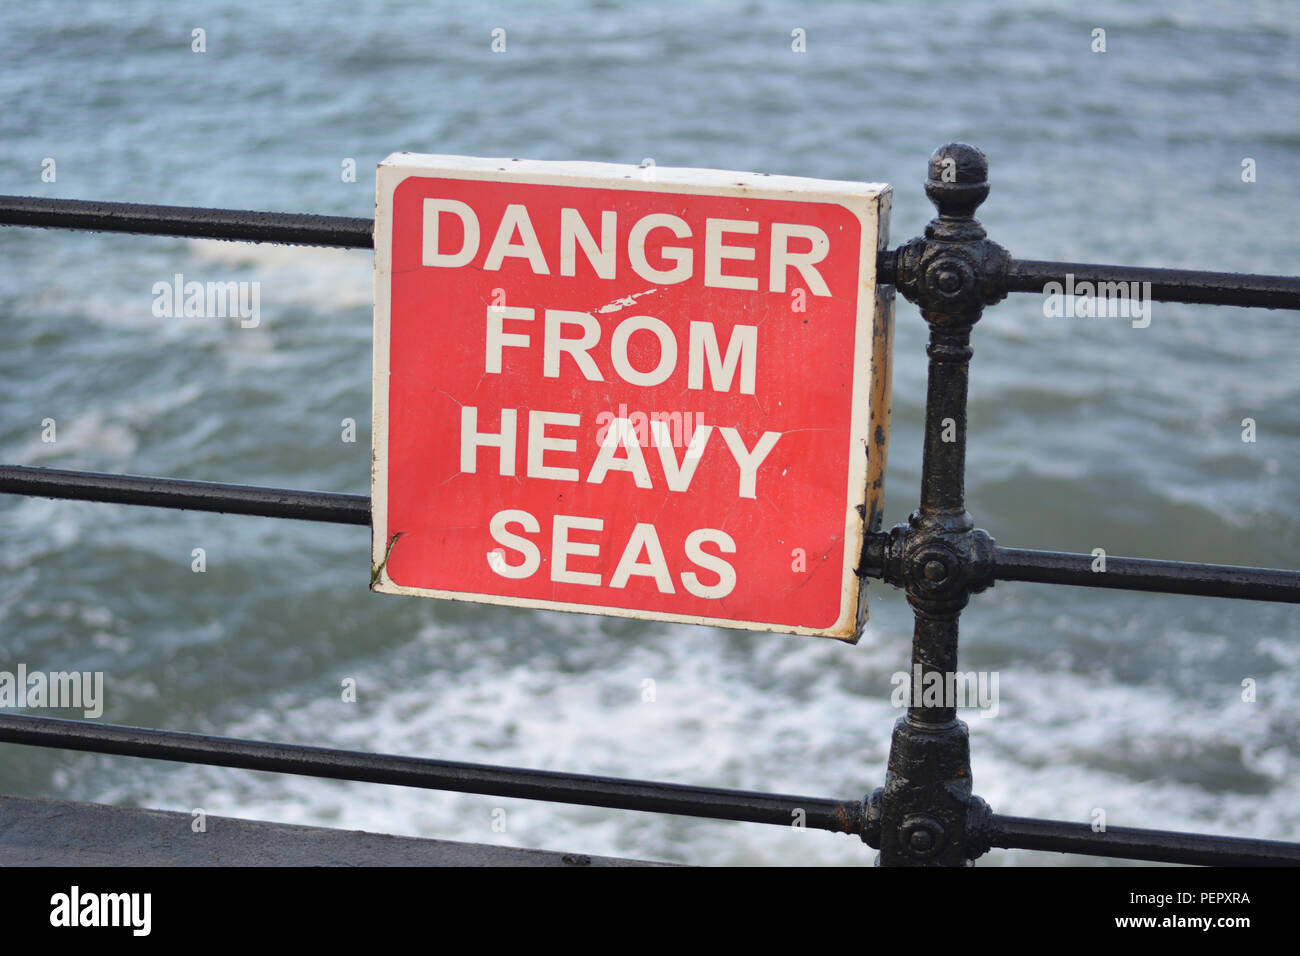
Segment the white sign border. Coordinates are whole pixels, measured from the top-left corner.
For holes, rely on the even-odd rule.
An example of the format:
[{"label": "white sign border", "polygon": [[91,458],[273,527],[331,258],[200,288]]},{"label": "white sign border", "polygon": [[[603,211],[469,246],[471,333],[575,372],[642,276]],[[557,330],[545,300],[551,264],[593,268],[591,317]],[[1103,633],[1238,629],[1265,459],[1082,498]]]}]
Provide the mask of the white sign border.
[{"label": "white sign border", "polygon": [[[855,643],[867,618],[866,583],[857,576],[871,495],[883,496],[885,443],[871,439],[879,426],[888,436],[888,406],[893,310],[893,293],[883,294],[876,281],[876,254],[887,242],[892,187],[882,183],[859,183],[732,171],[585,162],[564,162],[422,154],[398,152],[377,165],[374,237],[374,303],[371,500],[372,518],[372,590],[384,593],[758,631],[830,637]],[[392,197],[397,187],[409,177],[492,181],[822,203],[840,205],[858,217],[863,240],[859,268],[860,291],[856,321],[845,540],[838,618],[831,627],[808,627],[554,601],[403,586],[389,579],[385,567],[389,541],[387,522],[389,361],[391,350]],[[885,354],[877,355],[874,318],[879,313]],[[873,395],[884,395],[884,409],[871,402]]]}]

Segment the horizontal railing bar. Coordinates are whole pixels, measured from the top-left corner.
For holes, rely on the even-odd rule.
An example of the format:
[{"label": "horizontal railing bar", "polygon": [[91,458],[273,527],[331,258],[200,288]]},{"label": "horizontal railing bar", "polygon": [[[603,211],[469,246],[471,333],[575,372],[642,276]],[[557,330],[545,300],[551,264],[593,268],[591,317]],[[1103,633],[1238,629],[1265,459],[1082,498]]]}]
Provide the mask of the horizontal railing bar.
[{"label": "horizontal railing bar", "polygon": [[1026,260],[1012,260],[1007,276],[1007,291],[1041,293],[1047,282],[1067,283],[1067,276],[1072,276],[1075,284],[1082,282],[1151,282],[1150,297],[1157,301],[1288,309],[1300,309],[1300,277],[1228,273],[1156,268]]},{"label": "horizontal railing bar", "polygon": [[175,479],[2,465],[0,469],[0,492],[52,498],[73,499],[191,510],[360,525],[369,525],[371,521],[369,496],[292,490]]},{"label": "horizontal railing bar", "polygon": [[[0,467],[0,492],[25,495],[360,525],[370,525],[370,502],[367,496],[270,488],[187,480],[6,465]],[[1300,571],[1202,564],[1107,556],[1105,572],[1093,572],[1093,555],[997,547],[993,550],[995,579],[1295,603],[1300,603]],[[881,546],[888,536],[880,533],[868,539],[862,573],[879,578]]]},{"label": "horizontal railing bar", "polygon": [[992,821],[991,845],[996,847],[1074,853],[1087,855],[1158,862],[1221,866],[1292,866],[1300,864],[1300,844],[1244,838],[1115,827],[1107,827],[1103,832],[1095,832],[1089,824],[1042,820],[995,815]]},{"label": "horizontal railing bar", "polygon": [[[373,219],[179,206],[8,196],[0,196],[0,225],[15,225],[355,248],[373,248]],[[1161,301],[1300,309],[1300,277],[1246,274],[1014,259],[1007,274],[1007,291],[1041,293],[1047,282],[1066,283],[1069,275],[1077,282],[1151,282],[1151,298]],[[894,250],[882,252],[882,262],[891,264]]]},{"label": "horizontal railing bar", "polygon": [[[862,804],[856,802],[545,771],[342,750],[21,715],[0,715],[0,742],[205,765],[619,809],[789,826],[800,817],[807,828],[856,834],[864,827]],[[1272,841],[1114,827],[1097,834],[1088,825],[993,815],[990,824],[990,846],[1200,865],[1285,865],[1300,862],[1300,845]]]},{"label": "horizontal railing bar", "polygon": [[261,242],[356,248],[373,248],[373,220],[347,217],[113,202],[105,202],[10,196],[0,196],[0,225],[32,226]]},{"label": "horizontal railing bar", "polygon": [[29,716],[0,714],[0,742],[280,773],[620,809],[790,826],[801,820],[809,828],[857,834],[862,824],[862,805],[854,802],[524,769],[352,751]]},{"label": "horizontal railing bar", "polygon": [[[1101,556],[1086,554],[1010,548],[995,546],[993,550],[992,573],[994,580],[1030,582],[1291,603],[1300,603],[1300,571],[1240,566],[1206,564],[1105,555],[1104,571],[1092,569]],[[866,536],[859,573],[872,578],[884,578],[890,534],[886,532],[877,532]]]},{"label": "horizontal railing bar", "polygon": [[994,575],[996,579],[1081,586],[1291,603],[1300,603],[1300,572],[1296,571],[1108,556],[1104,560],[1105,571],[1092,569],[1101,557],[1085,554],[1007,548],[996,546],[993,555]]}]

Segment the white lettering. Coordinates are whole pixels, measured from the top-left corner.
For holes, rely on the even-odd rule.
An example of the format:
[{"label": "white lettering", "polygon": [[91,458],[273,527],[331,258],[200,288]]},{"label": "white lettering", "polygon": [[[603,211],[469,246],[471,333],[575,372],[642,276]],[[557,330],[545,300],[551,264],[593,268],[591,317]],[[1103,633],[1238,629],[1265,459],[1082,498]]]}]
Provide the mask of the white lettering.
[{"label": "white lettering", "polygon": [[688,592],[697,597],[711,599],[726,597],[735,588],[737,577],[732,565],[720,557],[709,554],[700,547],[706,542],[716,544],[720,552],[730,554],[737,551],[734,539],[722,530],[705,528],[692,531],[685,540],[685,550],[687,558],[700,567],[719,576],[718,584],[710,586],[703,585],[694,572],[683,572],[681,576],[683,584]]},{"label": "white lettering", "polygon": [[486,324],[485,372],[499,374],[502,370],[502,349],[507,346],[528,347],[530,340],[526,333],[506,333],[503,328],[505,320],[532,321],[534,317],[534,310],[530,308],[491,305],[487,307]]},{"label": "white lettering", "polygon": [[[646,523],[637,523],[610,581],[610,588],[625,588],[631,575],[653,577],[660,593],[675,594],[670,572],[654,525]],[[646,554],[648,561],[643,562],[638,560],[643,550]]]},{"label": "white lettering", "polygon": [[725,360],[721,355],[715,327],[709,322],[691,321],[689,328],[688,369],[688,388],[702,390],[704,386],[704,366],[707,359],[710,377],[715,391],[729,391],[738,365],[740,369],[740,394],[755,395],[757,341],[757,326],[735,326],[728,342]]},{"label": "white lettering", "polygon": [[596,274],[602,279],[613,279],[615,275],[616,255],[616,212],[604,210],[601,214],[601,240],[598,247],[587,226],[576,209],[562,208],[560,222],[560,275],[572,277],[576,274],[576,246],[580,246]]},{"label": "white lettering", "polygon": [[756,498],[756,475],[758,467],[771,451],[781,436],[779,432],[764,432],[752,452],[746,448],[736,428],[722,427],[719,430],[740,469],[739,490],[739,498]]},{"label": "white lettering", "polygon": [[[818,227],[801,224],[773,223],[772,229],[769,279],[769,286],[772,292],[786,292],[787,269],[792,266],[797,270],[812,293],[818,296],[830,296],[830,291],[819,271],[814,268],[815,264],[821,262],[829,252],[830,244],[826,233]],[[811,247],[807,252],[795,253],[789,250],[789,240],[792,236],[811,241]]]},{"label": "white lettering", "polygon": [[509,565],[498,552],[489,552],[489,565],[494,572],[503,577],[514,579],[528,578],[538,570],[541,559],[540,550],[533,541],[505,530],[508,524],[521,524],[527,533],[536,533],[540,531],[539,521],[529,512],[518,509],[506,509],[495,514],[490,522],[490,533],[498,544],[517,550],[523,557],[523,562],[517,565]]},{"label": "white lettering", "polygon": [[596,586],[602,584],[599,573],[568,570],[567,560],[570,555],[593,557],[599,557],[600,547],[598,543],[576,543],[569,540],[568,533],[574,529],[601,532],[604,524],[603,519],[561,515],[556,515],[553,523],[551,580],[558,583],[578,584]]},{"label": "white lettering", "polygon": [[530,410],[527,456],[527,477],[544,478],[563,481],[579,481],[579,472],[577,468],[546,466],[543,459],[546,451],[577,452],[577,438],[549,438],[545,433],[546,425],[556,425],[564,427],[576,427],[581,423],[579,414]]},{"label": "white lettering", "polygon": [[[478,220],[472,208],[457,200],[434,198],[425,198],[423,206],[423,231],[422,264],[426,266],[447,267],[459,267],[468,264],[477,253],[480,237]],[[439,217],[441,212],[448,212],[460,218],[464,229],[462,248],[454,253],[443,253],[439,251]]]},{"label": "white lettering", "polygon": [[[510,204],[503,215],[496,234],[483,265],[484,270],[500,270],[504,257],[527,259],[534,274],[549,275],[549,269],[536,234],[525,206],[521,204]],[[518,243],[512,241],[516,231],[521,239]]]},{"label": "white lettering", "polygon": [[668,270],[660,270],[651,266],[647,260],[645,244],[648,233],[657,228],[669,228],[678,239],[691,237],[690,227],[679,217],[669,214],[658,213],[645,216],[634,224],[628,238],[628,253],[634,271],[641,277],[650,281],[672,284],[683,281],[691,277],[693,270],[693,260],[692,249],[685,247],[664,247],[660,250],[661,256],[677,264]]},{"label": "white lettering", "polygon": [[[588,353],[600,338],[601,330],[599,323],[588,313],[547,309],[544,318],[544,377],[558,378],[560,373],[560,353],[565,352],[571,355],[586,379],[590,381],[603,381],[603,377],[594,361]],[[579,325],[583,333],[578,339],[564,339],[561,330],[566,325]]]},{"label": "white lettering", "polygon": [[[615,369],[622,378],[630,384],[649,387],[661,384],[671,375],[675,368],[677,357],[677,344],[671,328],[660,319],[645,315],[631,317],[619,323],[611,339],[611,360]],[[629,339],[635,331],[648,330],[658,338],[660,343],[659,361],[655,368],[647,372],[639,371],[631,365],[627,352]]]},{"label": "white lettering", "polygon": [[758,234],[759,224],[753,221],[708,218],[706,222],[705,239],[705,285],[739,290],[758,291],[758,277],[723,275],[722,270],[722,259],[753,261],[757,256],[754,248],[725,246],[723,242],[723,233],[728,232],[747,234]]},{"label": "white lettering", "polygon": [[466,474],[476,474],[477,452],[478,447],[495,447],[500,449],[499,472],[501,476],[513,476],[515,472],[515,456],[517,421],[516,409],[501,409],[501,431],[497,433],[477,432],[478,410],[476,406],[461,406],[461,430],[460,471]]}]

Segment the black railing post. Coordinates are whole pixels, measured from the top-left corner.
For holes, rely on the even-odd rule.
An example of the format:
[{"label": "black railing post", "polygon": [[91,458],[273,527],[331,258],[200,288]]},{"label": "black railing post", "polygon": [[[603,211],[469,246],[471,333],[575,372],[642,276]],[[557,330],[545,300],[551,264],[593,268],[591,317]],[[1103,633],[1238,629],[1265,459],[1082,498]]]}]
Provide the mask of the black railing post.
[{"label": "black railing post", "polygon": [[884,557],[884,578],[905,589],[915,617],[912,663],[914,681],[909,709],[895,725],[885,785],[871,796],[868,817],[880,823],[877,838],[883,865],[963,865],[986,849],[984,833],[967,835],[972,826],[986,831],[988,808],[973,795],[967,726],[958,719],[950,691],[928,706],[918,695],[937,678],[948,692],[957,666],[959,616],[970,596],[992,582],[992,539],[975,528],[964,501],[965,441],[970,332],[986,306],[1004,298],[1008,254],[990,239],[972,214],[989,193],[986,157],[975,147],[956,143],[939,148],[930,159],[926,193],[939,212],[922,237],[902,245],[886,263],[885,282],[892,278],[900,294],[918,305],[930,329],[929,374],[920,507],[905,525],[892,529]]}]

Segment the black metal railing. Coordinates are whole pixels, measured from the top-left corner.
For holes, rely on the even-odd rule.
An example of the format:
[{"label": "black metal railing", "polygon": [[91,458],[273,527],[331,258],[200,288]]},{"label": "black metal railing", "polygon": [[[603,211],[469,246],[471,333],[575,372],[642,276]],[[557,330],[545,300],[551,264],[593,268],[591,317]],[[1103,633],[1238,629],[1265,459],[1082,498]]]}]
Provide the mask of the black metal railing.
[{"label": "black metal railing", "polygon": [[[912,667],[943,676],[957,672],[958,619],[971,594],[1010,580],[1300,603],[1300,572],[1107,556],[1104,573],[1094,571],[1094,556],[1001,547],[975,527],[964,501],[966,407],[971,330],[985,309],[1012,292],[1041,293],[1048,282],[1149,282],[1152,300],[1300,309],[1300,278],[1019,260],[989,240],[973,213],[988,195],[987,160],[975,147],[950,143],[932,155],[925,190],[939,212],[922,237],[879,255],[878,279],[918,305],[930,328],[930,363],[920,509],[905,523],[886,532],[869,527],[858,573],[904,589],[916,615]],[[1215,865],[1300,865],[1300,844],[1250,839],[1028,819],[993,814],[972,788],[967,729],[952,707],[917,704],[896,722],[884,785],[860,801],[771,794],[376,754],[0,713],[0,742],[349,780],[787,826],[798,816],[808,828],[855,834],[880,853],[882,865],[964,865],[996,846],[1163,862]],[[0,224],[372,249],[371,219],[0,196]],[[6,493],[361,525],[370,525],[370,501],[364,496],[0,465],[0,492]]]}]

